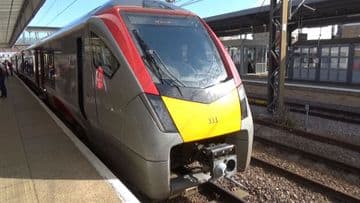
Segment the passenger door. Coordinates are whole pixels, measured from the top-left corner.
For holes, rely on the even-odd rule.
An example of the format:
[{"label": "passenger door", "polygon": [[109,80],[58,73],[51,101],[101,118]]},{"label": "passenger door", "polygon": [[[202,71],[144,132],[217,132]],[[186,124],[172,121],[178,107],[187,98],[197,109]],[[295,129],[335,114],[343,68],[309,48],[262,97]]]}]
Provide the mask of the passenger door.
[{"label": "passenger door", "polygon": [[94,79],[95,71],[92,61],[93,56],[92,55],[92,49],[90,41],[90,36],[88,32],[86,32],[85,36],[82,40],[82,45],[83,43],[82,50],[83,54],[82,58],[83,64],[82,63],[83,69],[82,67],[83,98],[84,112],[86,116],[87,119],[92,126],[97,127],[98,127],[98,118],[96,106],[97,100],[96,102],[95,81],[95,77]]},{"label": "passenger door", "polygon": [[93,72],[94,86],[96,98],[96,106],[99,125],[100,125],[102,130],[108,135],[113,135],[118,134],[121,129],[121,118],[120,104],[117,100],[117,95],[120,87],[116,87],[112,84],[116,80],[112,80],[115,72],[119,69],[120,65],[118,61],[115,57],[113,53],[105,41],[106,37],[100,37],[101,33],[90,32],[90,41],[92,53],[92,68]]}]

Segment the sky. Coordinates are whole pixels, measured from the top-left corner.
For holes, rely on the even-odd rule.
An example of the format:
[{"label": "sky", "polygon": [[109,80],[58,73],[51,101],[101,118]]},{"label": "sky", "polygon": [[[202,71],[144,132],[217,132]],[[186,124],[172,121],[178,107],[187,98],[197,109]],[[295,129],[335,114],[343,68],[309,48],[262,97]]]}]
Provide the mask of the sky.
[{"label": "sky", "polygon": [[[109,1],[110,0],[47,0],[42,7],[32,20],[29,25],[34,26],[63,27],[81,17],[98,6],[100,6]],[[180,5],[192,1],[196,1],[196,3],[183,7],[184,8],[197,14],[201,17],[208,17],[241,10],[269,4],[270,0],[176,0],[176,5]],[[323,28],[307,28],[303,29],[303,32],[308,34],[308,39],[327,39],[331,29],[331,27],[325,27]]]},{"label": "sky", "polygon": [[[29,26],[39,26],[58,27],[62,27],[68,24],[84,15],[95,8],[109,1],[110,0],[47,0],[42,7],[30,23]],[[183,7],[197,14],[202,17],[207,17],[236,11],[254,7],[262,5],[263,3],[267,4],[269,0],[201,0],[196,3]],[[177,6],[188,2],[191,0],[178,0]]]}]

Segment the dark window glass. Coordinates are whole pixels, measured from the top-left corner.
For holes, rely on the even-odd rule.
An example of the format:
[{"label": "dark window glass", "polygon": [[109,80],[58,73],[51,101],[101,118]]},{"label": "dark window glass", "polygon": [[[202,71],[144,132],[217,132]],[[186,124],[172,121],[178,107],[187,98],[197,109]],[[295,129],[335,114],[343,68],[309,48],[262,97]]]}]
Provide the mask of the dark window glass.
[{"label": "dark window glass", "polygon": [[154,83],[164,82],[168,82],[168,84],[188,87],[203,88],[217,84],[227,79],[228,77],[221,58],[217,49],[207,31],[197,17],[181,17],[145,15],[127,14],[129,31],[133,34],[134,40],[138,42],[139,48],[143,53],[143,55],[150,55],[145,53],[144,46],[140,44],[142,40],[151,52],[151,58],[155,58],[156,62],[155,66],[148,63],[149,68],[153,74]]},{"label": "dark window glass", "polygon": [[338,64],[339,58],[331,58],[330,68],[335,69],[337,69],[338,68]]},{"label": "dark window glass", "polygon": [[25,56],[24,57],[24,73],[28,76],[32,77],[34,74],[34,64],[33,57],[29,55]]},{"label": "dark window glass", "polygon": [[295,57],[294,60],[294,67],[296,68],[300,68],[300,57]]},{"label": "dark window glass", "polygon": [[325,69],[329,68],[329,58],[325,57],[324,56],[321,60],[321,68]]},{"label": "dark window glass", "polygon": [[232,59],[236,65],[240,65],[241,63],[241,49],[236,47],[231,47],[229,50],[230,56],[231,54]]},{"label": "dark window glass", "polygon": [[45,78],[44,76],[45,82],[49,87],[55,88],[55,84],[56,72],[54,65],[54,54],[49,52],[44,54],[44,72]]},{"label": "dark window glass", "polygon": [[342,69],[347,69],[348,67],[348,59],[346,58],[340,58],[339,64],[339,68]]},{"label": "dark window glass", "polygon": [[103,68],[105,75],[111,78],[118,69],[120,65],[119,63],[108,47],[106,45],[103,40],[94,33],[91,33],[90,43],[93,56],[93,63],[96,68],[101,67]]},{"label": "dark window glass", "polygon": [[331,56],[338,56],[339,54],[339,47],[332,47],[331,50]]},{"label": "dark window glass", "polygon": [[341,47],[340,50],[340,56],[344,57],[348,57],[349,53],[349,47]]},{"label": "dark window glass", "polygon": [[322,48],[322,50],[321,55],[324,56],[329,56],[329,48]]},{"label": "dark window glass", "polygon": [[356,57],[360,57],[360,46],[356,46],[354,50],[354,56]]},{"label": "dark window glass", "polygon": [[310,54],[317,54],[317,48],[316,47],[312,47],[311,49],[310,47]]}]

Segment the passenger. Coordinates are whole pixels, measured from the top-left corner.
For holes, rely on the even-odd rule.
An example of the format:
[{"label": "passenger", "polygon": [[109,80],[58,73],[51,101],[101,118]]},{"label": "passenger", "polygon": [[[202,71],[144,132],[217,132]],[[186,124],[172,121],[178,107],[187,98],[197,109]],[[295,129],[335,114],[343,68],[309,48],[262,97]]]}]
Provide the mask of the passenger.
[{"label": "passenger", "polygon": [[254,61],[250,58],[249,60],[248,58],[248,73],[255,73]]},{"label": "passenger", "polygon": [[180,52],[181,56],[180,60],[182,64],[177,67],[185,67],[179,70],[181,70],[180,75],[183,76],[190,76],[196,73],[196,69],[193,66],[192,62],[190,58],[191,56],[189,52],[190,52],[188,44],[184,44],[180,46]]},{"label": "passenger", "polygon": [[11,62],[9,61],[8,60],[7,65],[8,66],[10,73],[10,75],[13,76],[13,66]]},{"label": "passenger", "polygon": [[25,60],[24,67],[26,74],[29,75],[29,64],[28,60]]},{"label": "passenger", "polygon": [[7,75],[5,70],[3,64],[1,64],[0,69],[0,87],[1,95],[0,97],[2,98],[6,98],[7,96],[7,91],[5,83],[6,75]]},{"label": "passenger", "polygon": [[7,60],[5,60],[2,64],[3,66],[4,71],[5,69],[6,77],[8,77],[9,76],[7,66]]}]

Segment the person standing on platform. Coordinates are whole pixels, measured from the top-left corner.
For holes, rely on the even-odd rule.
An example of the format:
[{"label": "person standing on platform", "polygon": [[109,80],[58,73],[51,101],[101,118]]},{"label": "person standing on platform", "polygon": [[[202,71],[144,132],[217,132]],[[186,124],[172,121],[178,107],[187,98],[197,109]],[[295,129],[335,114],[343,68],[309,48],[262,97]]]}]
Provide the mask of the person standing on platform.
[{"label": "person standing on platform", "polygon": [[7,64],[7,60],[6,60],[2,63],[3,67],[3,70],[5,70],[5,76],[8,77],[9,76],[8,71]]},{"label": "person standing on platform", "polygon": [[10,75],[13,76],[13,66],[11,62],[9,61],[7,61],[7,65],[10,72]]},{"label": "person standing on platform", "polygon": [[5,83],[6,76],[7,74],[2,64],[1,63],[0,70],[0,87],[1,95],[0,97],[2,98],[6,98],[7,96],[7,91]]}]

